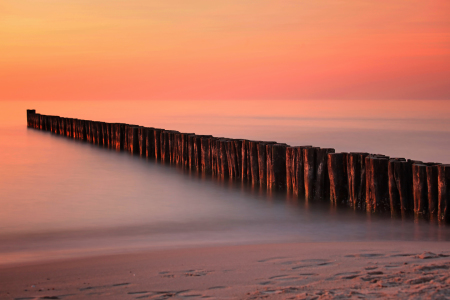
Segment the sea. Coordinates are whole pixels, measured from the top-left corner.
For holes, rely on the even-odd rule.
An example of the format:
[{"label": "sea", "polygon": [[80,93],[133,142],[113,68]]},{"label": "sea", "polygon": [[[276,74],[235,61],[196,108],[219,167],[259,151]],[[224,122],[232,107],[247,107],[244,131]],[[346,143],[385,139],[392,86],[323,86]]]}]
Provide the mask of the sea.
[{"label": "sea", "polygon": [[391,218],[389,214],[369,214],[346,207],[333,207],[327,202],[309,202],[283,192],[270,193],[238,180],[221,179],[177,166],[154,161],[26,127],[26,109],[36,109],[37,113],[108,122],[119,122],[223,137],[282,142],[293,146],[308,145],[335,148],[337,152],[368,152],[431,162],[450,163],[450,101],[430,100],[276,100],[218,101],[131,101],[0,101],[0,265],[24,263],[159,249],[249,244],[345,241],[450,241],[450,228],[423,220]]}]

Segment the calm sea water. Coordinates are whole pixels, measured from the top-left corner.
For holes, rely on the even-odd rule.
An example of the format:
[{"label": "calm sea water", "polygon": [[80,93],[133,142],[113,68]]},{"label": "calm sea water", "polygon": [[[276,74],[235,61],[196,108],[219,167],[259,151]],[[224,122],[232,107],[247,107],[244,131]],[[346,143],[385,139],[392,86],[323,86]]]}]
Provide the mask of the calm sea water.
[{"label": "calm sea water", "polygon": [[345,208],[332,209],[327,203],[306,203],[282,193],[270,195],[241,182],[223,181],[174,166],[163,165],[121,152],[113,151],[48,133],[26,128],[26,108],[34,108],[39,113],[113,122],[122,122],[227,137],[277,141],[295,145],[314,145],[324,147],[333,147],[338,151],[363,151],[428,161],[450,163],[450,104],[445,101],[227,101],[218,102],[198,101],[128,101],[116,102],[94,101],[64,102],[3,102],[0,107],[0,264],[106,253],[120,253],[139,249],[251,243],[330,241],[394,240],[450,240],[450,229],[423,222],[393,219],[383,215],[371,216]]}]

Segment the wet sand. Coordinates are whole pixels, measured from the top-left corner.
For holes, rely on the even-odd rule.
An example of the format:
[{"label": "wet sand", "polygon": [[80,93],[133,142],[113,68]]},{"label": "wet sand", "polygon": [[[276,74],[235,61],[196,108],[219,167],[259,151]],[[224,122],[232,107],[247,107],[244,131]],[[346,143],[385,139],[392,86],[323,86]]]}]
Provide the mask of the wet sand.
[{"label": "wet sand", "polygon": [[206,247],[163,250],[44,262],[0,266],[0,299],[218,299],[363,299],[367,298],[418,299],[450,299],[450,242],[325,242],[321,243],[300,243]]}]

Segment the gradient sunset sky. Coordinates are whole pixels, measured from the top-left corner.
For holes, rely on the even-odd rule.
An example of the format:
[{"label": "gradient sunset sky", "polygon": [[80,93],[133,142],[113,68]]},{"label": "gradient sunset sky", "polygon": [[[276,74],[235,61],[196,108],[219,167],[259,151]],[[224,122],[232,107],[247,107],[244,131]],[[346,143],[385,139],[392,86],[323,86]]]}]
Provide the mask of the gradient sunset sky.
[{"label": "gradient sunset sky", "polygon": [[181,100],[276,99],[450,99],[450,1],[398,0],[385,1],[347,0],[304,1],[228,0],[4,0],[0,2],[0,100],[156,100],[173,99]]}]

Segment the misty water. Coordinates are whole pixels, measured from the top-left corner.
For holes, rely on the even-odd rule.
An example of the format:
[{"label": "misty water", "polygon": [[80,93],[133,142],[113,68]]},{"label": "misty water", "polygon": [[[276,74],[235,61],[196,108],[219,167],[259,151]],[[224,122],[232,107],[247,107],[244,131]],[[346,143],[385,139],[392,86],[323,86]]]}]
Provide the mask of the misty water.
[{"label": "misty water", "polygon": [[450,240],[450,231],[448,227],[410,219],[393,219],[384,214],[371,215],[345,207],[332,208],[328,203],[307,202],[282,192],[270,194],[263,190],[237,180],[224,180],[169,164],[164,164],[33,129],[26,129],[25,109],[30,108],[36,109],[38,113],[114,122],[122,122],[218,136],[284,142],[291,145],[311,145],[334,148],[338,151],[362,151],[421,160],[450,163],[450,129],[449,106],[446,101],[425,102],[409,101],[383,102],[312,101],[283,102],[279,101],[220,102],[213,104],[209,102],[98,102],[1,102],[0,145],[0,263],[28,261],[162,248],[253,243],[388,240]]}]

